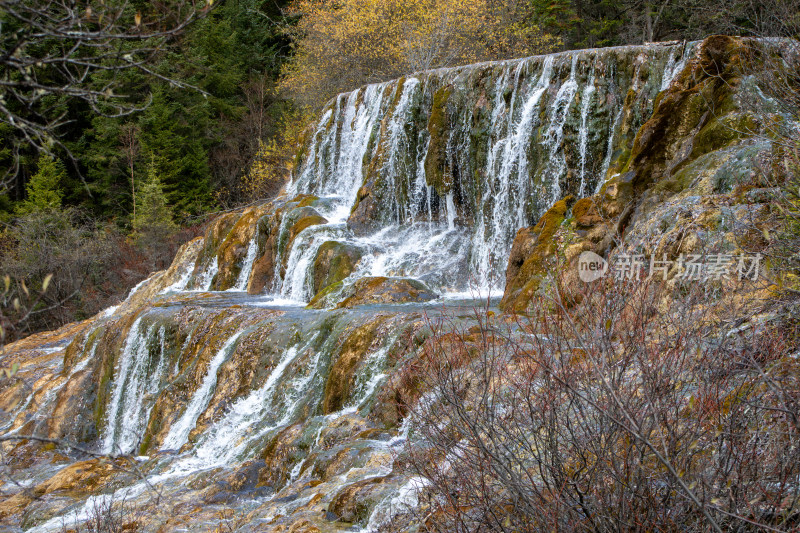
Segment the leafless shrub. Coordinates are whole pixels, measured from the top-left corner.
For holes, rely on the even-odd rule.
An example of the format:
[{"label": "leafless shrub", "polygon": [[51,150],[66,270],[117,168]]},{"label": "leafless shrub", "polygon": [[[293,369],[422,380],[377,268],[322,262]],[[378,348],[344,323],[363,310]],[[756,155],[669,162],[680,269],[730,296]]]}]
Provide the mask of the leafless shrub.
[{"label": "leafless shrub", "polygon": [[[174,232],[165,239],[133,243],[113,225],[101,225],[76,209],[31,214],[21,217],[0,236],[5,242],[0,243],[0,276],[9,276],[13,286],[0,301],[0,323],[6,330],[8,342],[38,331],[56,328],[73,321],[86,318],[111,305],[118,304],[132,287],[153,272],[168,267],[180,245],[202,233],[199,225]],[[48,291],[41,292],[42,283],[50,277]],[[19,301],[18,308],[13,305],[15,299]]]},{"label": "leafless shrub", "polygon": [[61,533],[135,533],[141,531],[144,517],[144,510],[137,507],[125,498],[115,499],[115,493],[102,497],[93,499],[88,519],[82,523],[76,519],[73,525],[69,527],[66,523],[62,524]]},{"label": "leafless shrub", "polygon": [[478,326],[467,327],[453,317],[430,324],[435,332],[424,348],[425,367],[417,371],[427,392],[414,410],[416,436],[406,451],[410,470],[430,481],[418,513],[427,531],[648,530],[791,530],[800,526],[800,424],[800,387],[797,354],[797,326],[789,319],[733,321],[747,310],[735,308],[735,298],[714,304],[696,284],[668,296],[661,285],[599,281],[584,287],[581,304],[567,309],[556,295],[524,320],[505,322],[478,311]]}]

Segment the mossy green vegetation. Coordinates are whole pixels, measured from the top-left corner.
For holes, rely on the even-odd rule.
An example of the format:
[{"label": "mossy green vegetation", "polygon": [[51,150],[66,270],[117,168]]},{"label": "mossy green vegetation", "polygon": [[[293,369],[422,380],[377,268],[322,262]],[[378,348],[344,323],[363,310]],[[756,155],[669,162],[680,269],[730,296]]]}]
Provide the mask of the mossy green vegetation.
[{"label": "mossy green vegetation", "polygon": [[439,89],[435,92],[427,126],[430,137],[425,163],[426,178],[428,185],[432,185],[440,196],[446,195],[452,186],[452,178],[449,174],[447,148],[448,138],[450,131],[450,126],[448,110],[448,103],[453,93],[454,88],[447,86]]},{"label": "mossy green vegetation", "polygon": [[[539,288],[542,281],[542,277],[546,275],[548,266],[547,260],[552,256],[556,249],[555,235],[565,220],[570,207],[575,203],[575,198],[570,196],[556,202],[540,219],[534,227],[521,230],[517,235],[512,248],[507,274],[506,286],[500,308],[512,312],[524,312]],[[580,206],[582,211],[585,207],[585,203]]]}]

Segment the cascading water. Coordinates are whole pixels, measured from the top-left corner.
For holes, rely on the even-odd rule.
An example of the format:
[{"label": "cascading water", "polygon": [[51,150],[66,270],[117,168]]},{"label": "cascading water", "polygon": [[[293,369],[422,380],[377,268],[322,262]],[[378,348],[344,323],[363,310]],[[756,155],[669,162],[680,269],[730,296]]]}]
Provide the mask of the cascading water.
[{"label": "cascading water", "polygon": [[254,235],[249,242],[247,253],[236,284],[234,289],[246,292],[250,276],[252,272],[258,248],[257,241],[257,235]]},{"label": "cascading water", "polygon": [[[491,130],[496,131],[498,140],[490,145],[487,162],[487,182],[482,196],[485,200],[483,208],[478,210],[478,231],[474,233],[472,267],[480,285],[489,289],[500,289],[499,284],[502,280],[499,265],[505,260],[516,230],[526,221],[525,210],[529,197],[528,162],[528,151],[534,126],[538,124],[539,103],[550,85],[554,59],[548,56],[543,62],[541,72],[534,84],[526,91],[520,87],[524,63],[520,62],[514,69],[514,87],[508,112],[504,113],[505,88],[501,85],[497,89],[494,100],[495,106]],[[516,93],[527,92],[527,97],[522,100],[519,117],[515,117]]]},{"label": "cascading water", "polygon": [[[507,258],[517,229],[533,224],[543,211],[565,194],[586,195],[601,186],[616,154],[631,140],[618,133],[623,120],[635,129],[634,107],[648,105],[677,72],[689,53],[678,46],[639,47],[575,52],[421,73],[396,82],[372,85],[338,97],[325,110],[307,147],[305,160],[291,183],[289,197],[303,192],[321,197],[313,206],[329,223],[305,229],[277,259],[274,293],[284,299],[306,302],[313,296],[312,271],[318,248],[329,240],[342,241],[366,251],[351,280],[365,275],[421,278],[440,294],[476,291],[483,294],[502,291]],[[432,117],[435,96],[444,89],[461,108],[443,110],[448,125],[444,134],[419,117]],[[431,157],[444,158],[445,185],[429,174]],[[430,265],[458,265],[453,275],[436,275]],[[371,201],[378,207],[370,212],[360,204]],[[641,67],[647,62],[649,75],[643,77]],[[286,265],[284,276],[279,275],[280,265]]]},{"label": "cascading water", "polygon": [[578,191],[578,196],[583,197],[585,193],[587,184],[587,172],[586,168],[587,162],[587,153],[588,133],[587,121],[592,102],[592,98],[595,92],[595,66],[592,64],[591,74],[589,80],[582,93],[581,98],[580,130],[579,137],[580,163],[580,185]]},{"label": "cascading water", "polygon": [[[353,484],[395,476],[391,463],[397,446],[413,437],[407,417],[381,411],[382,393],[396,377],[391,371],[398,360],[417,356],[423,321],[420,307],[387,310],[382,307],[321,311],[272,306],[266,297],[239,294],[253,287],[255,278],[268,274],[262,285],[272,297],[304,304],[320,292],[317,262],[323,244],[333,242],[358,250],[344,284],[365,277],[414,277],[444,296],[474,291],[482,296],[502,290],[509,252],[518,229],[532,225],[553,202],[569,194],[583,196],[599,188],[618,163],[657,95],[681,69],[689,54],[678,45],[583,51],[419,73],[398,81],[372,85],[339,96],[327,106],[304,148],[304,156],[284,199],[253,217],[254,231],[231,216],[226,229],[197,247],[197,255],[162,286],[159,303],[136,317],[124,315],[117,324],[130,324],[115,358],[105,344],[101,362],[94,361],[101,335],[86,343],[64,381],[80,374],[97,372],[100,410],[98,449],[105,453],[150,454],[147,479],[130,486],[129,495],[145,495],[148,484],[163,486],[227,475],[235,465],[256,465],[259,469],[256,504],[270,508],[259,515],[267,522],[312,505],[316,490],[327,498]],[[369,513],[350,526],[374,531],[414,504],[420,479],[397,478],[392,492],[373,498]],[[85,519],[102,497],[92,497],[71,509]],[[226,255],[219,250],[227,235],[237,236]],[[41,531],[61,528],[57,517],[43,523]],[[272,460],[284,470],[277,476],[267,475]],[[324,479],[319,489],[306,481]]]},{"label": "cascading water", "polygon": [[[544,138],[543,143],[547,150],[547,164],[544,171],[542,183],[542,190],[538,196],[546,199],[544,204],[536,211],[540,213],[547,207],[558,201],[562,195],[560,181],[567,168],[567,161],[561,145],[564,138],[564,128],[572,101],[578,90],[578,85],[575,77],[578,57],[574,56],[572,60],[569,78],[561,85],[549,110],[548,128]],[[528,222],[521,209],[517,217],[518,227],[523,227]],[[521,168],[518,173],[518,180],[525,181],[527,168]],[[547,190],[548,184],[551,190]]]},{"label": "cascading water", "polygon": [[107,411],[105,433],[101,449],[106,454],[127,453],[134,451],[141,437],[153,404],[153,395],[158,392],[166,369],[164,329],[155,325],[143,326],[143,317],[138,317],[131,327],[120,356],[114,379],[114,386]]},{"label": "cascading water", "polygon": [[233,404],[223,419],[205,432],[190,457],[174,466],[173,471],[185,471],[189,472],[225,464],[245,452],[253,440],[266,432],[279,426],[291,414],[288,408],[283,412],[276,410],[276,386],[287,368],[302,352],[303,347],[295,345],[286,349],[277,365],[272,371],[264,385]]},{"label": "cascading water", "polygon": [[218,258],[215,256],[211,261],[211,263],[195,277],[194,284],[194,289],[202,291],[207,290],[211,290],[214,278],[217,274],[219,270]]},{"label": "cascading water", "polygon": [[228,339],[209,363],[207,372],[200,386],[187,406],[181,418],[171,426],[169,432],[162,445],[166,449],[178,449],[186,442],[200,415],[207,407],[217,380],[217,372],[235,346],[237,341],[246,331],[240,331]]}]

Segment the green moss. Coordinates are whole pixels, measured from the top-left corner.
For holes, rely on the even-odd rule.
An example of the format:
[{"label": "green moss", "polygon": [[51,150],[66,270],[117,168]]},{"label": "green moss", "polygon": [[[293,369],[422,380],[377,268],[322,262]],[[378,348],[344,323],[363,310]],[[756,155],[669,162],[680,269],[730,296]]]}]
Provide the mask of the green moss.
[{"label": "green moss", "polygon": [[390,108],[390,113],[395,109],[399,102],[401,98],[403,93],[403,89],[406,81],[406,77],[400,77],[396,82],[396,87],[395,92],[393,96]]},{"label": "green moss", "polygon": [[583,217],[588,214],[594,205],[595,201],[592,197],[586,197],[576,201],[572,208],[572,217],[575,219],[579,219]]},{"label": "green moss", "polygon": [[425,164],[426,178],[428,185],[433,186],[437,193],[443,196],[449,192],[452,184],[447,181],[448,176],[446,155],[447,141],[447,136],[450,126],[447,105],[453,91],[452,87],[448,86],[441,88],[434,93],[433,102],[427,127],[430,138]]},{"label": "green moss", "polygon": [[[628,171],[629,164],[631,157],[632,149],[630,145],[626,144],[614,151],[610,161],[607,175],[621,174]],[[605,175],[601,177],[605,180]]]},{"label": "green moss", "polygon": [[553,253],[555,249],[554,236],[565,220],[567,212],[575,200],[571,195],[554,204],[540,219],[531,231],[531,238],[535,240],[529,254],[524,259],[519,269],[508,282],[507,288],[500,306],[504,311],[524,312],[540,286],[542,277],[546,274],[546,261]]},{"label": "green moss", "polygon": [[323,224],[327,222],[325,218],[319,215],[311,215],[309,216],[303,217],[296,221],[294,225],[290,228],[290,241],[294,239],[299,233],[311,226]]},{"label": "green moss", "polygon": [[94,421],[98,434],[101,433],[105,423],[107,397],[109,390],[109,386],[113,377],[114,361],[113,357],[109,357],[104,362],[102,368],[103,372],[100,378],[95,402],[94,415]]},{"label": "green moss", "polygon": [[305,207],[312,206],[319,198],[313,195],[301,195],[296,197],[294,201],[299,201],[297,207]]},{"label": "green moss", "polygon": [[693,182],[695,177],[691,167],[687,167],[677,173],[668,179],[660,181],[655,185],[653,189],[658,192],[666,192],[676,194],[689,188]]},{"label": "green moss", "polygon": [[309,309],[321,309],[333,305],[328,301],[343,288],[343,282],[340,281],[329,285],[317,293],[308,304],[306,308]]},{"label": "green moss", "polygon": [[386,316],[380,316],[374,320],[354,329],[343,343],[340,353],[331,368],[325,386],[323,405],[323,413],[327,414],[338,411],[342,408],[349,397],[351,388],[354,381],[354,371],[357,366],[364,358],[377,334],[379,326],[386,320]]},{"label": "green moss", "polygon": [[152,439],[152,434],[149,432],[147,432],[140,446],[139,451],[139,455],[146,455],[150,445],[150,443]]},{"label": "green moss", "polygon": [[355,269],[355,267],[361,257],[361,250],[351,245],[345,244],[335,241],[327,241],[320,246],[314,261],[313,271],[314,279],[314,290],[319,291],[332,284],[340,281],[348,277]]},{"label": "green moss", "polygon": [[700,156],[725,147],[744,137],[750,137],[759,131],[758,121],[750,113],[742,113],[713,120],[706,124],[694,138],[692,157],[695,158]]}]

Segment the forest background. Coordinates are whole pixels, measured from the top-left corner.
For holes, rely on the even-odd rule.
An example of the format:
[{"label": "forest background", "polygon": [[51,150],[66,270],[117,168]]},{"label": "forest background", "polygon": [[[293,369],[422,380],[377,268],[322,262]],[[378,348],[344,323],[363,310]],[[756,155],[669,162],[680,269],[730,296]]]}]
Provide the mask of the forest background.
[{"label": "forest background", "polygon": [[[0,287],[0,343],[88,317],[117,302],[150,272],[167,267],[179,245],[202,233],[202,226],[220,212],[274,196],[288,179],[299,144],[316,111],[337,93],[426,69],[575,49],[675,40],[694,40],[713,34],[797,36],[800,17],[793,1],[709,0],[227,0],[197,4],[174,0],[147,2],[140,0],[0,0],[0,275],[6,283]],[[96,35],[109,37],[98,47]]]}]

